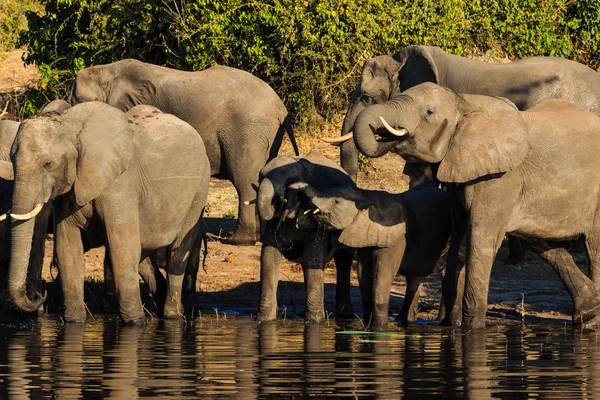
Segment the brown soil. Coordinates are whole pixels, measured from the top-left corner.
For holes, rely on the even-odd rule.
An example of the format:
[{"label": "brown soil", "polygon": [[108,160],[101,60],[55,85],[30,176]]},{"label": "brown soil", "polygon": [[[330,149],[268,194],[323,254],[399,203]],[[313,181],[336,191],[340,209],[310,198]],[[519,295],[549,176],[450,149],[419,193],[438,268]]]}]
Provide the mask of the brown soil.
[{"label": "brown soil", "polygon": [[[260,287],[260,243],[250,247],[238,247],[222,243],[221,239],[229,236],[235,227],[237,204],[237,195],[230,182],[213,179],[211,183],[206,215],[206,222],[211,236],[205,271],[200,270],[198,278],[198,293],[193,300],[193,307],[203,312],[229,312],[247,315],[256,314]],[[569,319],[571,304],[570,297],[550,267],[535,256],[529,255],[527,264],[521,267],[507,266],[497,261],[494,266],[489,297],[491,321],[497,322],[506,318],[519,319],[525,314],[526,321],[548,320],[561,322]],[[407,189],[407,180],[401,175],[403,160],[399,157],[391,154],[381,158],[369,160],[361,169],[358,182],[361,187],[399,192]],[[299,315],[304,303],[303,273],[299,264],[282,260],[278,301],[288,317]],[[23,69],[19,51],[8,53],[8,58],[0,64],[0,92],[22,86],[36,74],[30,69]],[[424,319],[434,319],[439,305],[441,283],[439,276],[432,276],[427,280],[422,291],[422,310],[420,317]],[[303,155],[315,149],[332,159],[339,160],[339,150],[322,142],[312,135],[299,133],[297,139]],[[86,278],[93,281],[102,280],[104,251],[100,249],[94,249],[85,255]],[[326,294],[326,310],[334,310],[335,278],[335,267],[331,262],[325,270]],[[399,276],[396,280],[391,295],[390,311],[397,313],[401,307],[405,286],[404,278]],[[49,238],[46,244],[44,279],[50,283],[57,271],[49,271],[53,244]],[[338,121],[325,127],[320,136],[339,136],[341,116]],[[353,303],[356,311],[360,310],[360,297],[356,277],[353,273]],[[292,154],[291,146],[287,138],[280,154]],[[503,247],[498,256],[498,261],[506,258],[506,251]]]},{"label": "brown soil", "polygon": [[22,50],[14,50],[9,52],[0,52],[0,92],[16,91],[24,87],[37,76],[36,68],[32,65],[25,67],[23,62],[21,59],[23,52]]}]

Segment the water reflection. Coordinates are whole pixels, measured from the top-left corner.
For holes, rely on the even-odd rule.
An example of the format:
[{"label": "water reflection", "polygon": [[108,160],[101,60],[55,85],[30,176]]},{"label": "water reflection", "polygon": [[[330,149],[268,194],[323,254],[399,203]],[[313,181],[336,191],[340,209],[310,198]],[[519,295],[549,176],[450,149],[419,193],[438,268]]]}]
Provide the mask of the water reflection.
[{"label": "water reflection", "polygon": [[206,319],[186,326],[176,321],[153,322],[143,327],[123,327],[110,320],[97,319],[85,325],[64,325],[54,319],[43,319],[38,323],[0,324],[0,392],[12,398],[78,398],[101,397],[130,398],[157,396],[254,399],[304,397],[322,397],[395,399],[404,396],[433,396],[479,398],[594,398],[600,390],[600,341],[597,333],[576,331],[560,325],[504,325],[481,331],[463,331],[432,326],[391,327],[380,335],[352,335],[335,333],[342,329],[334,324],[307,324],[295,322],[257,324],[248,320],[218,321]]}]

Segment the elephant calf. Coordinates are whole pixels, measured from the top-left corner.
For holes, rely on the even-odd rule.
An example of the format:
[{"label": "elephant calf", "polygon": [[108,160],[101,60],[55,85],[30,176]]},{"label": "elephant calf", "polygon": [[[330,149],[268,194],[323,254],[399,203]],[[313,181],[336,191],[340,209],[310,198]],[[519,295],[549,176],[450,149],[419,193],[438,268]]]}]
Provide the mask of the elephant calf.
[{"label": "elephant calf", "polygon": [[85,321],[86,315],[83,294],[84,274],[82,233],[87,244],[93,246],[105,245],[113,272],[122,320],[127,323],[137,323],[144,320],[138,281],[138,263],[158,250],[166,250],[168,287],[163,313],[164,317],[178,317],[181,312],[181,290],[187,264],[198,260],[194,250],[198,238],[201,213],[205,205],[210,177],[210,166],[202,139],[191,126],[172,115],[164,114],[154,107],[146,106],[135,107],[127,114],[105,103],[90,102],[75,106],[62,112],[38,116],[25,121],[21,124],[11,152],[15,176],[11,218],[13,223],[9,281],[11,297],[17,306],[26,311],[36,310],[44,298],[29,299],[26,292],[26,280],[35,216],[47,202],[53,200],[55,216],[55,249],[65,302],[65,320],[70,321]]},{"label": "elephant calf", "polygon": [[445,262],[445,251],[452,229],[450,205],[447,193],[431,183],[424,183],[400,194],[392,194],[384,191],[364,190],[351,186],[336,187],[321,191],[306,185],[298,189],[311,203],[311,214],[319,223],[341,232],[338,239],[341,244],[358,250],[359,280],[363,303],[365,323],[384,326],[388,321],[389,296],[394,277],[398,273],[406,276],[407,286],[403,307],[396,319],[405,323],[415,321],[418,311],[419,289],[424,279]]},{"label": "elephant calf", "polygon": [[277,303],[276,294],[279,278],[279,267],[282,255],[291,260],[298,260],[302,263],[307,294],[305,319],[309,321],[323,321],[325,316],[323,272],[325,263],[334,258],[336,263],[337,276],[336,295],[336,313],[337,317],[354,315],[350,299],[350,271],[353,260],[353,249],[340,247],[337,238],[339,232],[317,223],[307,212],[311,209],[298,189],[298,185],[308,184],[317,190],[323,190],[333,187],[355,187],[351,178],[334,162],[316,152],[312,152],[306,156],[302,157],[279,156],[267,164],[261,171],[257,202],[257,207],[265,228],[261,256],[261,296],[257,320],[261,321],[277,319]]}]

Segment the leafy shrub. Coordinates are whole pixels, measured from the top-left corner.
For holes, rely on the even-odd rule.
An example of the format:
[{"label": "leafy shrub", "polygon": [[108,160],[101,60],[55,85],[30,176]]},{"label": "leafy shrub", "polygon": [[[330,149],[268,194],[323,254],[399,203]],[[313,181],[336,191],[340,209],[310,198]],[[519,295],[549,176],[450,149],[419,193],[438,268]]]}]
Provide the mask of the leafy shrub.
[{"label": "leafy shrub", "polygon": [[596,0],[549,0],[545,1],[521,0],[276,0],[253,1],[231,0],[51,0],[46,3],[45,14],[27,13],[29,30],[22,32],[21,42],[29,50],[25,60],[57,71],[70,71],[60,76],[68,80],[77,70],[90,65],[106,63],[129,57],[184,70],[200,70],[216,64],[223,64],[246,70],[268,82],[282,98],[298,122],[309,123],[317,118],[328,119],[346,108],[348,96],[357,80],[364,60],[375,55],[392,53],[409,44],[436,45],[459,56],[465,51],[494,49],[513,58],[536,55],[549,55],[573,58],[597,67],[599,38],[597,28],[600,22]]},{"label": "leafy shrub", "polygon": [[27,20],[25,16],[26,11],[38,12],[43,8],[40,2],[35,0],[3,0],[0,3],[0,52],[6,52],[14,49],[17,43],[19,36],[19,32],[27,27]]}]

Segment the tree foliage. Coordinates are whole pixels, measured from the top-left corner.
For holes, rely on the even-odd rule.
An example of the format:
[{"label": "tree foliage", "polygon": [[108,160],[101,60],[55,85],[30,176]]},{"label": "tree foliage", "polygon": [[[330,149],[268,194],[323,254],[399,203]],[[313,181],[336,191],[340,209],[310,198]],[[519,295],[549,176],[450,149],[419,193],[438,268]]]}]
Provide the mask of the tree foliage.
[{"label": "tree foliage", "polygon": [[[53,71],[68,71],[56,80],[67,80],[82,67],[131,58],[185,70],[201,70],[217,64],[228,65],[249,71],[269,83],[278,93],[298,120],[308,121],[316,116],[328,118],[344,109],[365,59],[375,55],[392,53],[409,44],[435,45],[455,54],[476,50],[485,51],[492,49],[513,58],[537,55],[568,57],[597,68],[600,54],[600,17],[596,0],[347,0],[275,0],[253,1],[231,0],[49,0],[43,14],[27,13],[29,29],[21,33],[21,44],[27,47],[26,61],[47,69],[43,76],[51,76]],[[47,83],[49,91],[55,82]]]}]

